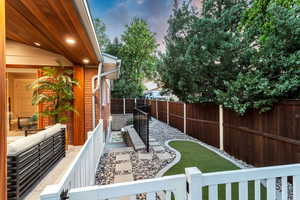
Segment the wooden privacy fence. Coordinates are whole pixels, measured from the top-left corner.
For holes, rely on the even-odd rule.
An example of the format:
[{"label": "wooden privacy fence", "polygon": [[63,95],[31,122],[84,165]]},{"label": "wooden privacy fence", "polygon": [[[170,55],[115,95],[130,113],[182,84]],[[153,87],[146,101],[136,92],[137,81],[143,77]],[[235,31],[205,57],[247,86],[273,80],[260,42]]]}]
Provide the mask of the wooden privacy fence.
[{"label": "wooden privacy fence", "polygon": [[260,114],[257,110],[250,110],[246,115],[242,116],[228,109],[224,109],[220,106],[212,104],[185,104],[181,102],[174,102],[151,100],[146,100],[147,104],[151,105],[151,116],[172,126],[191,136],[225,151],[239,159],[243,160],[248,163],[257,166],[264,166],[295,163],[300,162],[300,100],[288,100],[274,106],[273,110],[265,113]]},{"label": "wooden privacy fence", "polygon": [[134,110],[135,105],[141,105],[145,104],[145,99],[129,98],[131,99],[121,98],[113,98],[111,101],[111,113],[114,114],[122,114],[133,113],[133,108]]}]

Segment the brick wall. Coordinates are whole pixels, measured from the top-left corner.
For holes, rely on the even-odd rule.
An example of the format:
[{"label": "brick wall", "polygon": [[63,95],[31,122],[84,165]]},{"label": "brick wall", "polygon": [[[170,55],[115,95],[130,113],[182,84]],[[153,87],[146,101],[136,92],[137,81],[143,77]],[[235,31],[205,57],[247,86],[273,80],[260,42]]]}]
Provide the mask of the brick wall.
[{"label": "brick wall", "polygon": [[[92,129],[92,79],[96,74],[97,76],[97,69],[95,68],[86,68],[85,71],[85,85],[84,92],[85,110],[85,132],[92,131],[93,127]],[[99,116],[99,111],[97,108],[97,111],[96,116]],[[96,98],[96,103],[100,101],[98,100],[100,99]]]}]

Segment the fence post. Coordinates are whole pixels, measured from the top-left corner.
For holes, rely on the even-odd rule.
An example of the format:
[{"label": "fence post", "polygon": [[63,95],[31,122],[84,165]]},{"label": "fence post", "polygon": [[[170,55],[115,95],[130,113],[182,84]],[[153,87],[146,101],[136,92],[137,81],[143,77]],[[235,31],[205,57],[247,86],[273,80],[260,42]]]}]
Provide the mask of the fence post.
[{"label": "fence post", "polygon": [[135,107],[138,106],[136,105],[137,103],[136,97],[134,100],[135,104]]},{"label": "fence post", "polygon": [[184,103],[184,132],[186,135],[186,103]]},{"label": "fence post", "polygon": [[167,100],[167,124],[169,124],[169,100]]},{"label": "fence post", "polygon": [[123,99],[123,113],[125,116],[126,112],[126,106],[125,108],[126,102],[124,101],[126,101],[124,97]]},{"label": "fence post", "polygon": [[220,150],[224,150],[224,134],[223,119],[223,106],[221,105],[219,105],[219,134],[220,134],[219,136]]},{"label": "fence post", "polygon": [[202,200],[202,173],[198,168],[194,167],[190,168],[187,168],[186,167],[185,172],[187,179],[187,186],[188,190],[187,197],[188,200]]},{"label": "fence post", "polygon": [[156,98],[156,117],[158,121],[158,102]]}]

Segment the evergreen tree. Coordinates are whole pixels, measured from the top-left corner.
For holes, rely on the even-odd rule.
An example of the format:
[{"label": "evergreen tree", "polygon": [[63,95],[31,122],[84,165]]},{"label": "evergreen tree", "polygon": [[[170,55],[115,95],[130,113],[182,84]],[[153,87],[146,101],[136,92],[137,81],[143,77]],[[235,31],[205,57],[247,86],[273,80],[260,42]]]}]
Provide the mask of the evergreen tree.
[{"label": "evergreen tree", "polygon": [[155,51],[157,47],[154,35],[149,29],[148,24],[143,20],[139,18],[134,18],[131,23],[127,26],[125,32],[121,35],[122,42],[122,46],[118,52],[119,56],[122,60],[122,65],[120,73],[120,78],[115,81],[114,87],[112,93],[113,97],[137,97],[143,95],[144,88],[143,81],[149,73],[150,75],[153,70],[153,65],[151,64],[155,59]]}]

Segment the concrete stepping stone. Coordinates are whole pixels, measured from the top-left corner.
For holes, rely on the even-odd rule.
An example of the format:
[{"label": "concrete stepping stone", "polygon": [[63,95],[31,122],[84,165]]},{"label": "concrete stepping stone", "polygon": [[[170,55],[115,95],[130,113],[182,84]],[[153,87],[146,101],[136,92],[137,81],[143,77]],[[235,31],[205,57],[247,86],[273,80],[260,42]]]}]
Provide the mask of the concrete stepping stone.
[{"label": "concrete stepping stone", "polygon": [[160,146],[155,146],[153,147],[154,151],[164,151],[166,149],[164,147]]},{"label": "concrete stepping stone", "polygon": [[116,175],[114,178],[114,183],[118,183],[129,182],[133,181],[133,175],[131,174],[127,174],[125,175]]},{"label": "concrete stepping stone", "polygon": [[116,155],[116,161],[129,161],[130,159],[130,155],[128,154],[119,154],[121,155]]},{"label": "concrete stepping stone", "polygon": [[132,169],[132,165],[131,162],[122,162],[124,163],[116,164],[115,172],[116,171],[130,171],[131,173]]},{"label": "concrete stepping stone", "polygon": [[153,156],[153,154],[151,153],[146,153],[138,152],[138,159],[141,160],[151,160]]},{"label": "concrete stepping stone", "polygon": [[163,152],[165,153],[158,153],[157,155],[160,160],[166,160],[170,158],[171,157],[169,153],[167,152]]},{"label": "concrete stepping stone", "polygon": [[162,145],[158,142],[150,142],[150,145],[153,146],[157,146]]},{"label": "concrete stepping stone", "polygon": [[134,151],[133,147],[123,147],[119,148],[115,148],[110,151],[110,152],[115,153],[120,153]]}]

